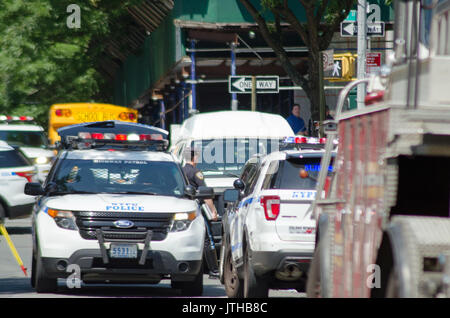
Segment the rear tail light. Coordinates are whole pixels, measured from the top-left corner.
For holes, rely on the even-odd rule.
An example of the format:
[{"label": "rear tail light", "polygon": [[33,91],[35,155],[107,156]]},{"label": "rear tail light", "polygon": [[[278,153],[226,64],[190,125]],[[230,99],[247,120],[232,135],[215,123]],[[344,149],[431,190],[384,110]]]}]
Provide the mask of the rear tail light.
[{"label": "rear tail light", "polygon": [[280,212],[280,197],[278,196],[261,196],[260,202],[264,209],[266,220],[276,220]]},{"label": "rear tail light", "polygon": [[59,117],[63,116],[68,117],[72,116],[71,115],[71,110],[69,109],[56,109],[55,111],[55,115]]},{"label": "rear tail light", "polygon": [[15,174],[21,177],[22,177],[26,178],[28,182],[33,182],[32,179],[35,174],[35,172],[33,171],[28,171],[24,172],[16,172]]},{"label": "rear tail light", "polygon": [[127,112],[123,112],[119,114],[119,119],[124,121],[129,120],[134,120],[136,119],[136,115],[135,113]]}]

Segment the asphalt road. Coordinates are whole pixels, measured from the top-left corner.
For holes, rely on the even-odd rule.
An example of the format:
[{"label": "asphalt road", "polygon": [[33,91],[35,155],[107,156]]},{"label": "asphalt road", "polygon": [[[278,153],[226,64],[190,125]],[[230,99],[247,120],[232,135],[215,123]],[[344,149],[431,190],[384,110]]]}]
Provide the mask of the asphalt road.
[{"label": "asphalt road", "polygon": [[[81,288],[68,288],[64,280],[60,280],[58,284],[59,285],[58,292],[53,294],[37,294],[30,285],[32,244],[31,231],[31,218],[16,220],[6,220],[6,228],[28,272],[28,277],[26,277],[20,268],[12,254],[4,237],[0,236],[0,298],[42,298],[111,297],[147,297],[156,298],[161,297],[165,298],[180,297],[179,291],[170,288],[170,280],[163,280],[159,285],[125,285],[97,284],[81,285]],[[210,298],[226,298],[226,296],[224,288],[217,279],[209,279],[206,274],[204,277],[204,292],[203,297]],[[269,297],[305,297],[305,293],[299,293],[294,290],[270,290]]]}]

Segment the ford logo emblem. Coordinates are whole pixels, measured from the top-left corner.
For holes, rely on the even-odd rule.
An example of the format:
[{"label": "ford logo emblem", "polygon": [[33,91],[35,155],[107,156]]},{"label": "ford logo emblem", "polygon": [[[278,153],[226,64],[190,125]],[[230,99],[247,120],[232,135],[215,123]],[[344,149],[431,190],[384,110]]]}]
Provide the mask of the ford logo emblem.
[{"label": "ford logo emblem", "polygon": [[134,223],[132,221],[126,220],[119,220],[112,223],[118,228],[130,228],[134,226]]}]

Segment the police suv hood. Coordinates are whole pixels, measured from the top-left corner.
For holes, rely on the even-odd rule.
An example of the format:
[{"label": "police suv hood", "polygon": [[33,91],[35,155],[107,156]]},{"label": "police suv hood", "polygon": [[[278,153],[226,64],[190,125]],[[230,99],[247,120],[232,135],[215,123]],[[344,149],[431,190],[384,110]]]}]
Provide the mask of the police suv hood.
[{"label": "police suv hood", "polygon": [[196,201],[183,198],[179,198],[167,196],[151,195],[134,195],[112,194],[70,194],[56,197],[50,197],[46,203],[47,208],[55,209],[77,211],[90,211],[113,212],[158,212],[165,213],[190,212],[197,209]]},{"label": "police suv hood", "polygon": [[32,159],[40,157],[45,157],[49,158],[54,157],[54,152],[51,150],[34,147],[20,147],[20,148],[28,158],[32,158]]}]

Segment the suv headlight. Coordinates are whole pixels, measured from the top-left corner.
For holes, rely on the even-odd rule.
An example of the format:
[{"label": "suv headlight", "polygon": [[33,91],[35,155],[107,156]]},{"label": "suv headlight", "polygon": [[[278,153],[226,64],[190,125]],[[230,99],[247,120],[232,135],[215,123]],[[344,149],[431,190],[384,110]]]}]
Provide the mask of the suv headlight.
[{"label": "suv headlight", "polygon": [[35,159],[35,164],[46,164],[50,162],[51,160],[52,159],[44,156],[40,156],[36,158]]},{"label": "suv headlight", "polygon": [[78,230],[78,229],[76,225],[76,220],[72,212],[70,211],[56,210],[52,209],[48,209],[47,212],[49,216],[50,216],[54,219],[56,224],[60,227],[64,229],[73,230]]},{"label": "suv headlight", "polygon": [[197,216],[197,211],[191,211],[193,212],[189,212],[175,213],[173,216],[172,223],[170,229],[171,232],[174,232],[183,231],[187,229],[191,223]]}]

